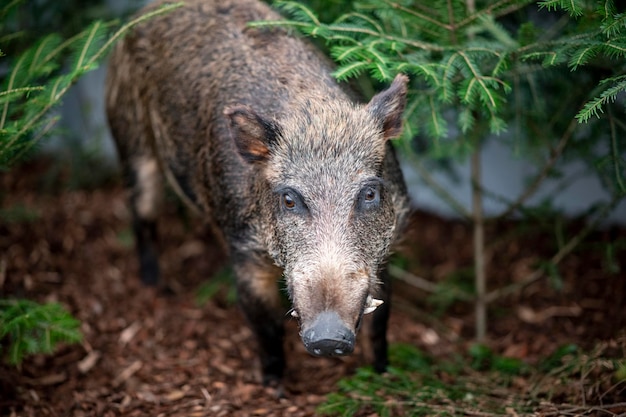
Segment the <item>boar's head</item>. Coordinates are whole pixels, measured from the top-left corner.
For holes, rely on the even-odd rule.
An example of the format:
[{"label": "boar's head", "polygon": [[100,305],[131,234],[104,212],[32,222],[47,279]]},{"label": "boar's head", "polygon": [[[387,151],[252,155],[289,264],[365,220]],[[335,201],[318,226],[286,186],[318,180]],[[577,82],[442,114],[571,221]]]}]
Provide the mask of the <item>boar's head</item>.
[{"label": "boar's head", "polygon": [[379,271],[387,257],[398,226],[399,179],[387,173],[385,161],[388,140],[400,135],[408,78],[399,74],[388,89],[378,94],[367,105],[359,105],[346,101],[309,97],[303,98],[298,106],[276,121],[247,106],[228,107],[224,112],[230,119],[231,133],[240,155],[258,170],[257,200],[261,203],[264,239],[274,262],[283,269],[288,291],[293,304],[293,315],[300,318],[302,339],[309,353],[320,356],[344,355],[353,352],[355,339],[363,314],[373,311],[381,301],[376,299]]}]

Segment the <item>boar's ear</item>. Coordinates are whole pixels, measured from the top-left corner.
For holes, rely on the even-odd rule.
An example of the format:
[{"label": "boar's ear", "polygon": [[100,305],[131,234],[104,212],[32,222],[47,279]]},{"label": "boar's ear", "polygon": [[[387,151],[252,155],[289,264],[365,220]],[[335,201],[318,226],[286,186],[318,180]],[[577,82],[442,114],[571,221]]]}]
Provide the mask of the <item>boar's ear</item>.
[{"label": "boar's ear", "polygon": [[402,117],[405,106],[407,89],[408,77],[403,74],[398,74],[389,88],[375,95],[367,105],[367,110],[379,120],[381,121],[383,134],[385,139],[390,139],[400,136],[402,129]]},{"label": "boar's ear", "polygon": [[271,146],[275,143],[280,132],[279,126],[272,120],[264,118],[248,107],[246,106],[234,106],[225,108],[224,113],[228,118],[231,135],[241,156],[248,162],[253,163],[261,163],[267,160],[269,156]]}]

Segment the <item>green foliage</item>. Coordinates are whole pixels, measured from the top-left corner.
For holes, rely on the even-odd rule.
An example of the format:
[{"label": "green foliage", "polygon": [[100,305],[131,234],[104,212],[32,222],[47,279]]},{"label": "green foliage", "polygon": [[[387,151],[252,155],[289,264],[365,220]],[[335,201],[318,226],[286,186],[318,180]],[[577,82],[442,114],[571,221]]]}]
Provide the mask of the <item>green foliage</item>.
[{"label": "green foliage", "polygon": [[[567,412],[576,409],[580,415],[589,412],[590,404],[609,404],[613,400],[619,398],[623,389],[625,358],[615,353],[615,345],[626,348],[624,336],[609,343],[601,343],[588,353],[573,345],[563,346],[536,366],[525,364],[519,359],[499,356],[489,347],[479,344],[471,345],[466,356],[440,357],[431,356],[409,345],[395,344],[390,347],[390,366],[387,374],[378,374],[370,368],[359,368],[353,376],[338,381],[337,391],[327,396],[326,401],[317,410],[319,414],[337,416],[369,415],[390,416],[473,415],[535,415],[547,410]],[[581,399],[573,405],[562,402],[564,398]],[[601,405],[592,408],[597,412],[603,410]],[[588,407],[578,407],[585,402]],[[570,384],[575,379],[578,384]]]},{"label": "green foliage", "polygon": [[511,402],[510,398],[503,398],[495,391],[495,387],[507,385],[511,375],[519,375],[523,368],[518,361],[508,358],[500,358],[486,348],[480,351],[487,356],[491,366],[489,375],[477,376],[468,365],[468,359],[459,357],[448,360],[436,359],[427,355],[410,345],[395,344],[390,347],[390,366],[387,374],[382,375],[375,372],[370,368],[359,368],[355,375],[341,380],[338,384],[338,390],[328,396],[326,401],[317,410],[321,415],[350,416],[366,410],[381,416],[400,415],[415,416],[464,413],[465,411],[488,406],[490,412],[504,412],[505,407],[513,407],[520,411],[525,410],[526,405]]},{"label": "green foliage", "polygon": [[492,371],[507,375],[518,375],[525,371],[526,367],[521,360],[514,358],[504,357],[496,355],[487,345],[476,343],[471,345],[468,352],[471,358],[471,367],[474,369],[484,371]]},{"label": "green foliage", "polygon": [[[95,68],[96,62],[92,52],[101,48],[107,27],[98,22],[69,42],[64,42],[55,34],[47,36],[23,53],[12,65],[12,70],[2,83],[0,129],[3,138],[0,144],[0,166],[5,168],[28,152],[40,137],[48,133],[57,119],[45,117],[52,107],[57,104],[70,87],[81,75]],[[61,65],[61,59],[66,48],[70,48],[74,58],[69,73],[55,76]]]},{"label": "green foliage", "polygon": [[578,354],[580,350],[578,346],[574,344],[567,344],[560,347],[554,352],[543,360],[540,364],[539,367],[542,371],[546,372],[554,369],[561,366],[564,361],[569,357]]},{"label": "green foliage", "polygon": [[[57,121],[57,117],[50,116],[50,112],[61,100],[75,82],[87,72],[95,69],[114,43],[133,26],[156,15],[161,14],[181,5],[177,3],[164,6],[126,24],[110,35],[112,24],[99,21],[93,23],[86,29],[66,40],[56,34],[51,34],[42,38],[17,57],[10,60],[10,70],[0,86],[0,169],[5,169],[28,153],[42,137],[49,133]],[[0,15],[5,16],[9,14],[8,8],[15,7],[17,1],[8,5],[1,11]]]},{"label": "green foliage", "polygon": [[599,117],[605,107],[610,103],[615,101],[619,93],[626,91],[626,76],[614,76],[600,81],[599,86],[602,90],[600,94],[585,104],[582,110],[576,116],[579,121],[586,122],[592,117]]},{"label": "green foliage", "polygon": [[[541,373],[535,376],[530,392],[535,398],[560,399],[567,395],[572,403],[587,404],[598,404],[595,408],[601,412],[602,406],[609,404],[613,401],[619,403],[623,400],[624,380],[620,379],[620,373],[626,363],[626,340],[623,335],[617,335],[614,340],[597,344],[591,351],[584,351],[574,345],[565,345],[559,348],[539,365]],[[572,381],[577,381],[576,386],[568,387]],[[604,411],[607,415],[612,413]]]},{"label": "green foliage", "polygon": [[56,303],[39,304],[29,300],[0,300],[0,352],[8,362],[14,365],[19,365],[25,356],[42,353],[46,354],[51,353],[62,343],[75,343],[82,341],[82,335],[79,330],[80,322],[74,318],[60,305]]}]

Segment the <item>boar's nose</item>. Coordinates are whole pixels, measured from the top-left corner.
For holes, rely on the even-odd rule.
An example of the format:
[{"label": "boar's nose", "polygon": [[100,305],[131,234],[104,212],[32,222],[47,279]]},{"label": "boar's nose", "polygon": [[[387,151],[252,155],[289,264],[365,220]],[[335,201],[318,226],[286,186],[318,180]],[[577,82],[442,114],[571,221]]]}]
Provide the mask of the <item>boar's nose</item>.
[{"label": "boar's nose", "polygon": [[355,338],[355,333],[346,327],[336,312],[330,311],[325,311],[317,316],[312,325],[303,332],[302,339],[306,349],[310,353],[317,356],[338,356],[351,354],[354,350]]}]

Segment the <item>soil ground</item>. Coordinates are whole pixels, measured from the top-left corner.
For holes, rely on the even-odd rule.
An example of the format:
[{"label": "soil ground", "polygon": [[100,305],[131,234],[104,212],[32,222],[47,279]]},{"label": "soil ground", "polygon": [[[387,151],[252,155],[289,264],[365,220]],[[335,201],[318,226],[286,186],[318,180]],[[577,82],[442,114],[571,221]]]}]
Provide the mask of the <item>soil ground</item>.
[{"label": "soil ground", "polygon": [[[283,395],[261,385],[254,338],[225,287],[203,305],[197,302],[198,287],[217,278],[228,264],[226,254],[216,246],[210,232],[196,219],[189,217],[174,200],[168,201],[160,224],[161,266],[170,291],[166,293],[140,284],[124,190],[115,179],[95,189],[68,189],[63,174],[52,181],[46,175],[48,164],[35,161],[0,175],[0,297],[23,297],[40,301],[58,301],[82,322],[83,343],[62,347],[52,356],[37,355],[24,361],[20,368],[0,364],[0,416],[312,416],[325,395],[336,390],[336,382],[367,363],[366,342],[361,336],[355,356],[325,360],[309,356],[302,346],[295,321],[287,320],[286,350],[288,365]],[[532,364],[570,342],[588,350],[601,342],[624,343],[626,325],[625,230],[614,227],[594,232],[581,247],[563,261],[552,279],[544,277],[489,306],[489,346],[501,355],[519,358]],[[395,285],[389,341],[409,343],[431,354],[443,356],[466,352],[473,335],[473,312],[472,305],[456,302],[444,309],[427,293],[398,279]],[[468,225],[416,211],[399,252],[400,263],[413,274],[433,283],[453,280],[458,286],[471,285],[472,234]],[[558,249],[553,234],[534,223],[497,223],[487,228],[489,289],[523,280],[542,259],[549,258]],[[626,401],[625,386],[611,392],[613,402]],[[615,252],[607,253],[606,242],[612,242]],[[563,233],[575,233],[579,226],[574,225]]]}]

